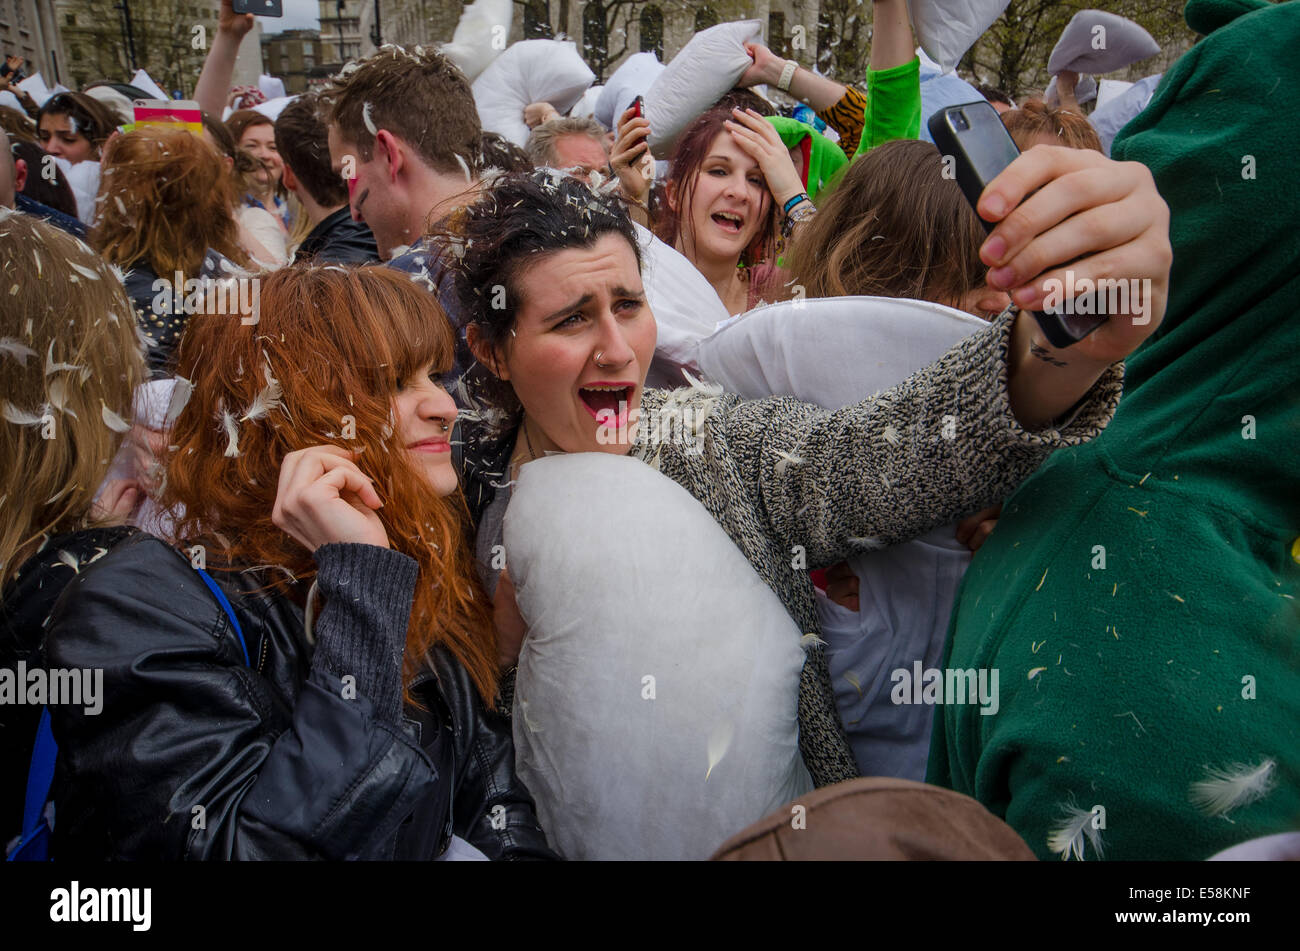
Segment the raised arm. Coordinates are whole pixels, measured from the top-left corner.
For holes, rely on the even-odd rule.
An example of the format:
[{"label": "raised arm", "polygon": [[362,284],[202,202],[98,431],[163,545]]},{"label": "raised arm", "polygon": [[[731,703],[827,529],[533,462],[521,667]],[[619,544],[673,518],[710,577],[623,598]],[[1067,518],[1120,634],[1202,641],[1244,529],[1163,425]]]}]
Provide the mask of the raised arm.
[{"label": "raised arm", "polygon": [[244,36],[253,29],[256,20],[252,14],[234,14],[231,0],[221,0],[218,28],[195,88],[195,100],[203,111],[220,120],[226,106],[239,48]]}]

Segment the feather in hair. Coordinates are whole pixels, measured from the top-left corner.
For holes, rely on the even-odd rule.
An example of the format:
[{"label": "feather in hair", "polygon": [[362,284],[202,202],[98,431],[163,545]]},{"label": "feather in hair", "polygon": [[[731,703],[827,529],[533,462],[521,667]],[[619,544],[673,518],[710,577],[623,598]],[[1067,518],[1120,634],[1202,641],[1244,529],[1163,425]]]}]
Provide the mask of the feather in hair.
[{"label": "feather in hair", "polygon": [[177,419],[187,404],[192,395],[194,388],[192,382],[178,375],[174,380],[174,385],[169,402],[165,418],[166,425],[170,427]]},{"label": "feather in hair", "polygon": [[4,418],[11,423],[22,426],[34,426],[41,425],[46,417],[47,411],[47,406],[43,406],[39,415],[19,408],[5,400],[3,411]]},{"label": "feather in hair", "polygon": [[1094,815],[1092,811],[1078,808],[1072,796],[1069,802],[1060,804],[1061,816],[1049,832],[1047,839],[1048,848],[1061,856],[1063,861],[1068,860],[1072,854],[1076,860],[1083,861],[1085,857],[1085,838],[1092,847],[1096,857],[1101,858],[1103,854],[1100,829],[1096,827],[1093,821]]},{"label": "feather in hair", "polygon": [[273,377],[269,364],[264,364],[264,374],[267,384],[257,395],[240,422],[260,419],[268,414],[271,410],[279,407],[282,391],[280,383]]},{"label": "feather in hair", "polygon": [[74,418],[79,418],[75,411],[65,405],[67,400],[66,378],[57,378],[48,385],[48,393],[51,405],[63,412],[67,413]]},{"label": "feather in hair", "polygon": [[234,415],[222,407],[222,422],[228,441],[224,456],[230,458],[238,457],[239,453],[238,444],[239,430]]},{"label": "feather in hair", "polygon": [[21,343],[18,339],[10,337],[0,338],[0,353],[16,360],[25,368],[28,357],[37,355],[36,351]]},{"label": "feather in hair", "polygon": [[47,354],[44,374],[48,376],[53,373],[66,370],[71,371],[83,370],[82,366],[73,364],[56,362],[53,357],[53,350],[55,341],[51,339]]},{"label": "feather in hair", "polygon": [[106,426],[115,432],[124,433],[128,431],[131,427],[122,417],[107,407],[107,405],[101,400],[101,417]]},{"label": "feather in hair", "polygon": [[1210,816],[1221,816],[1234,809],[1244,807],[1264,797],[1272,790],[1275,780],[1276,762],[1270,758],[1255,766],[1236,762],[1226,769],[1206,766],[1205,770],[1207,778],[1192,783],[1189,789],[1189,800],[1197,809]]}]

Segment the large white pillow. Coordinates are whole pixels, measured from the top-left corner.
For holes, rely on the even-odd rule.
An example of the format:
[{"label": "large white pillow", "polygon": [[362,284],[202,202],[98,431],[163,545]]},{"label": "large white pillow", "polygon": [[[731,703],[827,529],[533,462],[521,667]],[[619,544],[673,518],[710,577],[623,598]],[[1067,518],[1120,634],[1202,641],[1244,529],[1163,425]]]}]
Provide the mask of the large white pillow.
[{"label": "large white pillow", "polygon": [[473,83],[472,88],[483,129],[501,134],[521,148],[526,144],[530,131],[523,118],[524,109],[529,103],[547,101],[563,114],[577,103],[594,79],[594,74],[581,58],[573,42],[541,39],[516,42],[494,60]]},{"label": "large white pillow", "polygon": [[1009,0],[908,0],[908,7],[919,44],[946,74],[951,72],[966,52],[1005,10]]},{"label": "large white pillow", "polygon": [[1098,106],[1089,117],[1101,140],[1105,153],[1109,156],[1114,138],[1124,126],[1147,107],[1163,75],[1156,74],[1137,81],[1116,98]]},{"label": "large white pillow", "polygon": [[462,13],[450,43],[443,43],[438,50],[458,66],[471,84],[501,52],[510,28],[513,10],[513,0],[474,0]]},{"label": "large white pillow", "polygon": [[594,118],[608,129],[616,130],[618,119],[638,95],[645,96],[665,67],[653,52],[641,52],[628,57],[608,79],[596,104]]},{"label": "large white pillow", "polygon": [[658,333],[654,362],[646,385],[674,388],[685,383],[680,371],[684,368],[694,370],[696,366],[696,352],[699,342],[713,333],[717,324],[728,319],[727,310],[714,289],[690,261],[673,248],[652,235],[648,229],[635,225],[642,252],[642,277],[648,303],[657,323]]},{"label": "large white pillow", "polygon": [[682,131],[734,86],[753,61],[743,46],[746,41],[761,41],[762,23],[758,20],[742,20],[719,24],[695,34],[658,76],[645,94],[646,116],[650,123],[649,145],[656,157],[666,157]]},{"label": "large white pillow", "polygon": [[503,523],[506,559],[528,633],[519,658],[513,713],[517,771],[532,794],[551,845],[570,859],[705,859],[733,833],[813,788],[798,749],[798,691],[804,658],[799,627],[725,532],[685,489],[634,457],[584,452],[538,459],[523,467]]},{"label": "large white pillow", "polygon": [[1140,25],[1117,14],[1091,9],[1077,12],[1064,29],[1049,58],[1048,73],[1053,76],[1064,70],[1081,73],[1102,74],[1123,68],[1159,52],[1159,46],[1150,34]]},{"label": "large white pillow", "polygon": [[[955,539],[955,526],[942,526],[915,540],[848,559],[860,585],[860,611],[855,613],[818,596],[818,610],[838,711],[862,775],[924,779],[934,707],[894,705],[890,698],[893,670],[938,667],[955,595],[971,553]],[[870,297],[847,297],[772,304],[750,312],[699,343],[697,360],[705,376],[747,399],[783,394],[832,409],[859,402],[893,386],[934,361],[969,334],[988,328],[984,320],[929,302]],[[953,419],[953,438],[960,438],[960,420]]]}]

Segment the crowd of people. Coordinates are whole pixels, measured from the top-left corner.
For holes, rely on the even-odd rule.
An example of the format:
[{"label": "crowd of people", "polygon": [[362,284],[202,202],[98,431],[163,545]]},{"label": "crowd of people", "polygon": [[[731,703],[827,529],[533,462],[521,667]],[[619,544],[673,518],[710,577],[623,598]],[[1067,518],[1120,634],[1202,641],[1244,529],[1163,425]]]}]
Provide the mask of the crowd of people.
[{"label": "crowd of people", "polygon": [[[108,859],[486,859],[763,857],[762,835],[805,857],[1204,858],[1246,842],[1247,855],[1300,854],[1299,521],[1294,454],[1300,339],[1287,307],[1300,277],[1297,194],[1283,172],[1300,139],[1258,103],[1281,74],[1295,74],[1300,8],[1258,0],[1190,0],[1187,22],[1202,35],[1107,153],[1062,73],[1058,106],[981,89],[1022,153],[971,204],[923,129],[921,65],[905,0],[877,0],[865,88],[836,83],[752,41],[741,80],[652,156],[653,116],[634,103],[611,124],[530,103],[525,145],[484,129],[469,81],[442,52],[386,46],[269,118],[231,86],[235,51],[254,21],[227,1],[197,90],[202,132],[167,124],[126,127],[110,85],[54,95],[30,116],[0,106],[0,441],[6,461],[0,477],[0,841],[21,857]],[[638,632],[634,654],[593,657],[650,706],[631,750],[602,730],[613,712],[589,706],[581,667],[556,668],[547,646],[576,636],[596,601],[652,623],[661,599],[734,599],[707,574],[680,573],[669,592],[645,587],[636,567],[663,547],[632,493],[597,520],[628,558],[552,593],[510,551],[539,509],[518,490],[564,460],[601,479],[601,455],[643,462],[724,532],[764,587],[802,660],[772,681],[739,639],[700,632],[691,658]],[[774,385],[760,396],[733,394],[662,349],[685,298],[717,333],[743,332],[772,307],[815,354],[820,313],[864,313],[854,354],[865,369],[922,304],[956,334],[938,358],[889,368],[893,385],[824,406]],[[843,671],[830,618],[864,613],[874,590],[854,566],[939,530],[961,545],[962,586],[891,601],[907,659]],[[1066,274],[1071,283],[1132,287],[1099,327],[1067,348],[1052,344],[1034,314]],[[679,842],[653,788],[586,781],[614,753],[646,763],[703,813]],[[634,854],[567,832],[598,816],[651,829],[663,852]],[[735,750],[779,749],[778,733],[798,740],[782,782],[748,767]],[[953,673],[992,672],[992,698],[945,694]],[[698,664],[725,720],[719,725],[680,685]],[[807,123],[759,93],[775,88],[816,115]],[[898,720],[891,756],[873,755],[874,729]],[[552,540],[555,565],[586,540],[577,530]],[[733,794],[751,810],[703,814],[704,803]],[[819,821],[791,824],[792,803],[814,803]],[[590,488],[579,483],[547,500],[559,510]],[[543,683],[572,700],[546,707]],[[676,769],[678,745],[699,759]]]}]

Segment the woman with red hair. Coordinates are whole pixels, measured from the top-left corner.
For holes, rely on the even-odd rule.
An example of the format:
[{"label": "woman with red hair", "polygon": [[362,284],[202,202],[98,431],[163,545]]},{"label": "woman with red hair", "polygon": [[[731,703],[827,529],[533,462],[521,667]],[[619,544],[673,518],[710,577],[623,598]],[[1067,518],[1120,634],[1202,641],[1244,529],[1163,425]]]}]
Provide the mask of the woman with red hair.
[{"label": "woman with red hair", "polygon": [[465,541],[466,510],[451,462],[450,433],[458,411],[439,381],[452,360],[453,334],[435,299],[394,271],[326,269],[285,269],[263,280],[256,320],[207,313],[191,317],[181,348],[163,501],[176,519],[175,548],[146,534],[129,539],[76,578],[51,626],[48,648],[52,666],[103,669],[103,711],[89,717],[79,706],[51,708],[60,757],[55,854],[85,858],[431,858],[474,851],[492,858],[550,857],[528,793],[515,776],[509,726],[496,710],[496,637]]}]

